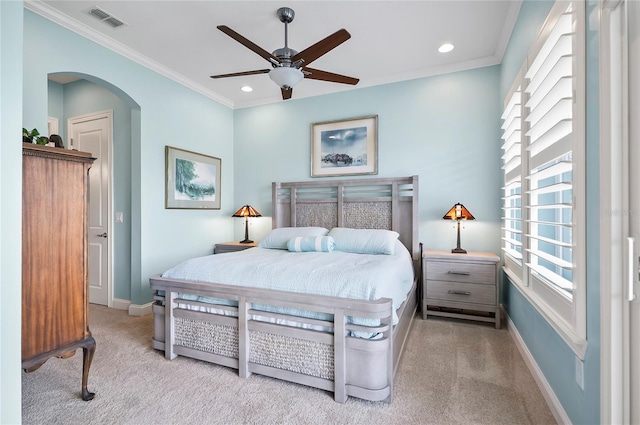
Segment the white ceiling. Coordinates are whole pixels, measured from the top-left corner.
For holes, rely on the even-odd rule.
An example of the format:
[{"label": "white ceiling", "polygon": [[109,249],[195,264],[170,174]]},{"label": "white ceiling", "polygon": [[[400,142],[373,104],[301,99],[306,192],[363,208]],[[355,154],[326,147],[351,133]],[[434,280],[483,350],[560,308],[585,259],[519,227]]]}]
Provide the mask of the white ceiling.
[{"label": "white ceiling", "polygon": [[[320,95],[500,63],[520,8],[521,0],[355,1],[202,1],[174,0],[154,1],[100,0],[90,1],[26,0],[25,7],[93,40],[232,108],[239,108],[282,101],[280,90],[266,74],[213,80],[210,75],[270,68],[268,62],[217,29],[217,25],[226,25],[269,52],[284,46],[284,24],[279,21],[275,11],[284,5],[294,9],[295,17],[289,28],[289,48],[301,51],[341,28],[348,29],[352,38],[312,63],[314,68],[359,78],[360,82],[355,86],[305,79],[294,88],[293,99]],[[128,24],[116,29],[86,13],[95,5]],[[444,42],[455,44],[455,49],[445,55],[436,50]],[[239,90],[244,84],[255,89],[250,94]]]}]

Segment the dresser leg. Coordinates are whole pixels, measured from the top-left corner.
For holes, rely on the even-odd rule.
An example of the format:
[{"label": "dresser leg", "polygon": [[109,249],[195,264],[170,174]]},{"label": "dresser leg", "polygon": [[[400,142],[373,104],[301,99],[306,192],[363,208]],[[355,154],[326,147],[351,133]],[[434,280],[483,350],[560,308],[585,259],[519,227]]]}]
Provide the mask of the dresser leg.
[{"label": "dresser leg", "polygon": [[88,391],[87,387],[89,371],[95,350],[96,344],[94,337],[90,337],[85,340],[85,346],[83,346],[83,364],[82,387],[82,398],[85,402],[94,399],[95,393]]}]

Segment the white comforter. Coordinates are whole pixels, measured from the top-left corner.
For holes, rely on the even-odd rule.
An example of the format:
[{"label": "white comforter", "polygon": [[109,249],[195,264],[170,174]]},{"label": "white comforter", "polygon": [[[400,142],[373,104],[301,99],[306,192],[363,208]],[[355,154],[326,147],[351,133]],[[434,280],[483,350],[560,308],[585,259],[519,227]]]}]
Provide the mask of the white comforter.
[{"label": "white comforter", "polygon": [[[413,269],[410,254],[398,240],[393,255],[379,255],[348,253],[339,251],[327,252],[292,252],[275,249],[251,248],[244,251],[201,257],[188,260],[166,271],[163,277],[287,291],[365,300],[374,300],[382,298],[389,298],[393,300],[394,324],[398,321],[395,311],[404,301],[413,283]],[[183,294],[181,297],[220,304],[220,300]],[[292,312],[288,312],[310,317],[309,312]],[[324,318],[319,314],[311,314],[315,318]]]}]

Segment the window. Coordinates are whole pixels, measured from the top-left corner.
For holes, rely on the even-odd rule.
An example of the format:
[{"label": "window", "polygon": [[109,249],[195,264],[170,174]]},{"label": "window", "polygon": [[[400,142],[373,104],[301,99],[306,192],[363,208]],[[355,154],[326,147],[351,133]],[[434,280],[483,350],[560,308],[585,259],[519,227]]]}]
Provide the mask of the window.
[{"label": "window", "polygon": [[554,6],[536,42],[506,99],[503,115],[503,155],[504,183],[502,244],[506,274],[582,359],[586,348],[585,261],[585,170],[585,84],[584,3],[558,1]]}]

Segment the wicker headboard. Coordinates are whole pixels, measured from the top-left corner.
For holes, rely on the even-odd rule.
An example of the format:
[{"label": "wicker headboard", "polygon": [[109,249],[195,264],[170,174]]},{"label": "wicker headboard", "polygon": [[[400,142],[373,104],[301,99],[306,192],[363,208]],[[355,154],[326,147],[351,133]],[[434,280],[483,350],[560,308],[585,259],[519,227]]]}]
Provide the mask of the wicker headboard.
[{"label": "wicker headboard", "polygon": [[286,227],[318,226],[330,229],[334,227],[386,229],[398,232],[400,240],[412,254],[414,262],[420,259],[418,232],[419,217],[418,188],[418,176],[407,177],[295,182],[276,182],[272,183],[273,228]]}]

